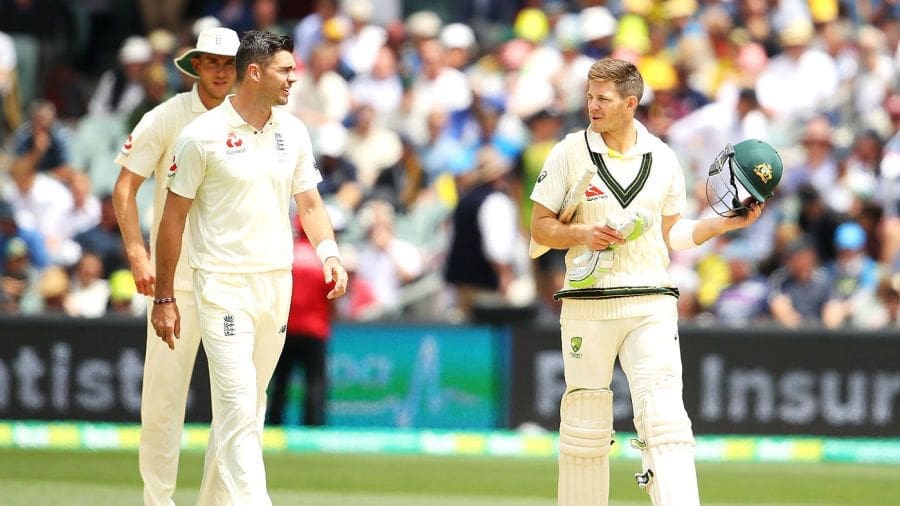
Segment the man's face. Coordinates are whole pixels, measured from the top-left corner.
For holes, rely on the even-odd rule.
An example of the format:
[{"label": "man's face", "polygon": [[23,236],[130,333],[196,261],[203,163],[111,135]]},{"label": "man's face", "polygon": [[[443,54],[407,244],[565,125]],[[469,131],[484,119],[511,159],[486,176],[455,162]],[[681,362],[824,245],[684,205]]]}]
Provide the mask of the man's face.
[{"label": "man's face", "polygon": [[296,66],[293,55],[287,51],[279,51],[272,58],[261,70],[260,88],[263,95],[271,100],[274,105],[283,105],[287,104],[291,86],[298,79],[295,72]]},{"label": "man's face", "polygon": [[603,133],[618,129],[631,120],[631,116],[628,111],[630,97],[624,98],[620,96],[613,82],[605,81],[591,80],[588,85],[587,100],[587,105],[592,131],[599,133]]},{"label": "man's face", "polygon": [[198,76],[198,85],[201,92],[218,101],[223,100],[233,89],[236,79],[235,57],[202,53],[199,57],[191,59]]}]

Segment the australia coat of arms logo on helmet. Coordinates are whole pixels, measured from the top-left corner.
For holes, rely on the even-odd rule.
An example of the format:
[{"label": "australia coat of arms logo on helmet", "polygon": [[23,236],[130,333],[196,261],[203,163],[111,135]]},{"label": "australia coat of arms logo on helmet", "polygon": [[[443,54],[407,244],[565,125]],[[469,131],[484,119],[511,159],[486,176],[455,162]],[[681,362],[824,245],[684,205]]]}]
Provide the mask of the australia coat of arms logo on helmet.
[{"label": "australia coat of arms logo on helmet", "polygon": [[771,165],[768,163],[760,163],[754,166],[754,173],[759,177],[763,184],[765,184],[773,178],[773,171]]}]

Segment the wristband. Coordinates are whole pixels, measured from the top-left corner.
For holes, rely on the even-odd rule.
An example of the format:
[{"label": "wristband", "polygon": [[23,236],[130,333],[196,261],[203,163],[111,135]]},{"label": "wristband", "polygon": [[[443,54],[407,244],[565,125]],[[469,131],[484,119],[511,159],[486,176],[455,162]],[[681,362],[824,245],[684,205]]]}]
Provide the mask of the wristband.
[{"label": "wristband", "polygon": [[316,248],[316,253],[318,257],[323,264],[330,257],[336,257],[340,262],[341,258],[337,243],[333,240],[324,240],[319,243]]},{"label": "wristband", "polygon": [[163,297],[161,298],[156,298],[152,301],[155,305],[168,303],[172,303],[176,302],[176,298],[174,297]]},{"label": "wristband", "polygon": [[680,218],[672,225],[669,231],[669,245],[671,249],[676,251],[689,249],[698,246],[693,237],[693,233],[699,222],[696,220]]}]

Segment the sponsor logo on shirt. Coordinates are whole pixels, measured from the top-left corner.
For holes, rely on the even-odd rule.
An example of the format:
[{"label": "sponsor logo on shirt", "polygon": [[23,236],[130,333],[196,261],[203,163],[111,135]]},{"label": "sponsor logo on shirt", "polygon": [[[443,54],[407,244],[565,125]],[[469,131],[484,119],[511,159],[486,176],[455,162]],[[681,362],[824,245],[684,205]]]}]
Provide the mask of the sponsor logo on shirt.
[{"label": "sponsor logo on shirt", "polygon": [[590,184],[585,191],[585,201],[591,201],[608,198],[608,197],[601,189],[594,185]]},{"label": "sponsor logo on shirt", "polygon": [[246,151],[246,147],[243,146],[244,142],[236,133],[230,131],[225,142],[226,146],[226,155],[231,155],[238,154],[242,153]]},{"label": "sponsor logo on shirt", "polygon": [[541,183],[547,176],[547,171],[545,170],[543,170],[539,175],[536,180],[536,183]]},{"label": "sponsor logo on shirt", "polygon": [[286,151],[286,147],[283,136],[280,132],[274,132],[275,147],[276,151],[282,152]]},{"label": "sponsor logo on shirt", "polygon": [[174,156],[172,162],[172,163],[168,169],[166,177],[170,179],[174,177],[177,171],[177,164],[175,161]]},{"label": "sponsor logo on shirt", "polygon": [[126,140],[121,149],[120,152],[123,156],[128,156],[133,146],[132,137],[132,135],[129,135]]}]

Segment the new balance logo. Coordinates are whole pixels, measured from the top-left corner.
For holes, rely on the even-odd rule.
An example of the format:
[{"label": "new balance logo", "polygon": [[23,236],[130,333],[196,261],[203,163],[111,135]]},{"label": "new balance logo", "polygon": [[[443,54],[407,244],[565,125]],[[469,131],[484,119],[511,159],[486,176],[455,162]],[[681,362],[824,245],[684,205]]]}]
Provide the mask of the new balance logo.
[{"label": "new balance logo", "polygon": [[234,315],[230,314],[224,315],[224,321],[223,328],[224,336],[235,336],[235,320]]}]

